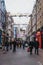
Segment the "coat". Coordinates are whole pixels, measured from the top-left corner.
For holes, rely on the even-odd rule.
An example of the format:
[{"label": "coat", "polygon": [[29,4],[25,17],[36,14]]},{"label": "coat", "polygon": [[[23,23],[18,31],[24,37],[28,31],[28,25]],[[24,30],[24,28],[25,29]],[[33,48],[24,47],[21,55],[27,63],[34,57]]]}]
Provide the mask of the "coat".
[{"label": "coat", "polygon": [[37,41],[34,42],[34,46],[37,50],[39,47],[39,42]]},{"label": "coat", "polygon": [[33,50],[33,42],[31,40],[29,43],[29,48],[32,48]]}]

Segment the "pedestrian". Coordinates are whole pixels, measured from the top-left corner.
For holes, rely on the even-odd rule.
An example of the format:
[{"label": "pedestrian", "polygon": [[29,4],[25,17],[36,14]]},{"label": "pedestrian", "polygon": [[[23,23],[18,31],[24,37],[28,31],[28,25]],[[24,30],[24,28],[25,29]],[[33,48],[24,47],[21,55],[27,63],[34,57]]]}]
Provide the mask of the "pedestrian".
[{"label": "pedestrian", "polygon": [[12,40],[10,40],[10,51],[12,48]]},{"label": "pedestrian", "polygon": [[32,55],[33,45],[33,41],[30,41],[29,44],[30,51],[30,55]]},{"label": "pedestrian", "polygon": [[17,51],[16,50],[16,39],[13,39],[12,44],[13,42],[13,52]]},{"label": "pedestrian", "polygon": [[35,54],[39,55],[39,43],[37,38],[34,42],[35,52]]}]

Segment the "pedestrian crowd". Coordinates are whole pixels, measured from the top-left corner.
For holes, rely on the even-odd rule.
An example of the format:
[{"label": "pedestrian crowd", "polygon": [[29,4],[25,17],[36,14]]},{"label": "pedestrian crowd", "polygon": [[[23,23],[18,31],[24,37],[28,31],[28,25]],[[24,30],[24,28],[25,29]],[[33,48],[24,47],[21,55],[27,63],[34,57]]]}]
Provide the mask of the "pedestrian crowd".
[{"label": "pedestrian crowd", "polygon": [[3,39],[2,45],[2,49],[3,53],[5,53],[9,51],[9,47],[11,51],[12,50],[14,53],[16,50],[16,48],[21,48],[23,45],[23,51],[25,48],[25,43],[28,43],[28,50],[30,53],[31,56],[34,48],[35,50],[35,54],[39,55],[39,43],[37,39],[33,40],[35,41],[30,41],[29,43],[26,41],[22,41],[22,42],[19,40],[18,40],[15,38],[10,39],[10,43],[9,40],[9,35],[7,33],[6,35],[2,34],[5,35],[1,38]]},{"label": "pedestrian crowd", "polygon": [[[2,36],[2,49],[3,53],[5,53],[9,51],[9,49],[13,51],[14,53],[16,50],[16,48],[21,48],[22,43],[20,42],[22,41],[15,39],[17,38],[11,38],[9,36],[7,32],[6,36],[4,31],[4,34]],[[10,39],[10,40],[9,42],[9,37]]]},{"label": "pedestrian crowd", "polygon": [[39,55],[39,43],[37,39],[33,40],[35,41],[30,41],[29,44],[29,50],[30,48],[29,52],[30,50],[30,54],[31,56],[34,48],[35,50],[35,54]]}]

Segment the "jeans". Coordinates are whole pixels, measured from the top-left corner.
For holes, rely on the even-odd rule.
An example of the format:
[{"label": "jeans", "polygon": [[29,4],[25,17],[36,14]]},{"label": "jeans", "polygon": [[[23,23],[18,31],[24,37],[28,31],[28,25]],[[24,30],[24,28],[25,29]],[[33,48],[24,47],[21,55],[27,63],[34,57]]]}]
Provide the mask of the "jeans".
[{"label": "jeans", "polygon": [[39,54],[38,48],[35,48],[35,54],[39,55],[37,54]]}]

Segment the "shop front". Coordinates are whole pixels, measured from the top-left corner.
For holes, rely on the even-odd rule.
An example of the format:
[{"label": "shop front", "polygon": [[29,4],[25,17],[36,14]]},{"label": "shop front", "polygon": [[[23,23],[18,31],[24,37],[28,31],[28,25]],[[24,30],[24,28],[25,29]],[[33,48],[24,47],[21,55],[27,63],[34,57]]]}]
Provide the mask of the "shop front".
[{"label": "shop front", "polygon": [[39,44],[39,48],[42,48],[43,50],[43,27],[41,27],[36,33],[36,37],[38,40]]},{"label": "shop front", "polygon": [[36,36],[36,37],[38,40],[39,44],[39,48],[43,48],[43,31],[37,31]]},{"label": "shop front", "polygon": [[42,48],[42,44],[41,37],[41,32],[39,31],[37,31],[36,36],[37,41],[38,39],[39,44],[39,48]]}]

